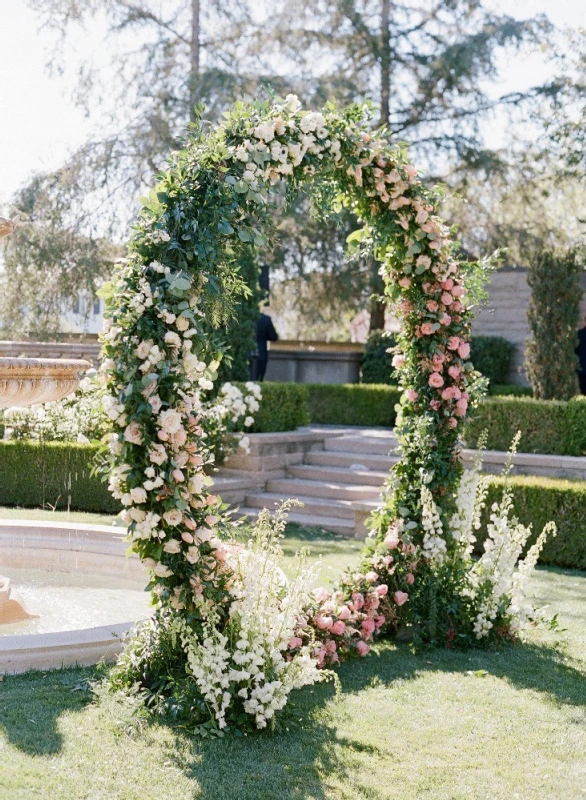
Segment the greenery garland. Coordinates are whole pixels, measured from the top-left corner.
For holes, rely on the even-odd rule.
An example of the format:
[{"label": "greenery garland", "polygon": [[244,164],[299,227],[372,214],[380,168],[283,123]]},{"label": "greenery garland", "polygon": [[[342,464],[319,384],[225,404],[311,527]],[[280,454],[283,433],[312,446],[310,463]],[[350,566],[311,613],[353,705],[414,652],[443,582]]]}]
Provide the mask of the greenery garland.
[{"label": "greenery garland", "polygon": [[[363,655],[369,650],[365,642],[386,623],[398,627],[408,619],[434,639],[443,612],[442,633],[453,640],[454,607],[466,607],[467,636],[474,615],[458,587],[470,541],[459,549],[463,529],[471,529],[476,481],[466,489],[467,507],[458,515],[456,498],[462,472],[457,437],[469,410],[478,376],[469,360],[471,308],[448,230],[435,212],[439,197],[422,183],[402,148],[390,144],[385,129],[372,132],[368,106],[327,107],[321,112],[305,112],[294,95],[261,103],[236,105],[217,129],[194,137],[185,149],[173,154],[169,168],[143,204],[126,259],[120,263],[115,277],[101,292],[107,302],[102,368],[107,386],[105,409],[114,427],[104,452],[112,493],[121,499],[132,545],[151,573],[150,586],[159,609],[161,626],[183,642],[182,670],[187,660],[204,697],[216,698],[216,718],[225,724],[230,692],[215,696],[206,679],[227,662],[235,603],[233,592],[236,573],[246,587],[246,575],[229,561],[230,528],[206,471],[210,460],[201,423],[199,393],[213,388],[222,354],[220,337],[214,333],[228,322],[236,299],[247,291],[236,266],[243,248],[263,245],[271,234],[271,209],[283,187],[307,187],[320,214],[348,208],[364,225],[349,237],[349,248],[359,248],[378,259],[387,297],[400,314],[401,326],[393,359],[402,391],[397,426],[402,460],[393,470],[382,507],[371,517],[374,535],[365,569],[347,579],[333,596],[321,592],[317,609],[304,611],[307,627],[273,645],[273,654],[288,646],[293,655],[278,658],[279,670],[301,665],[289,685],[303,685],[302,666],[312,656],[322,665],[336,661],[342,649],[331,643],[331,632],[344,638],[344,649]],[[506,617],[508,604],[492,604],[490,587],[481,620],[474,629],[476,636],[487,636],[497,613]],[[249,712],[252,695],[245,686],[241,691]],[[231,670],[239,681],[250,672]],[[332,609],[344,614],[333,622]]]}]

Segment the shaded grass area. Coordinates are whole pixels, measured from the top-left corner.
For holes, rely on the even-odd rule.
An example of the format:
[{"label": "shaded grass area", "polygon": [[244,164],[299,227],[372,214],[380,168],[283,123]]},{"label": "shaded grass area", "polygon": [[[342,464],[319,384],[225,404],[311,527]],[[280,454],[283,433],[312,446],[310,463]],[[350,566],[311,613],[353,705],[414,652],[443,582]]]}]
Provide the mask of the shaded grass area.
[{"label": "shaded grass area", "polygon": [[[534,596],[558,614],[562,632],[534,630],[527,644],[502,647],[501,651],[460,653],[447,650],[412,653],[408,646],[385,642],[376,647],[373,656],[341,666],[342,696],[337,700],[331,683],[298,691],[277,732],[201,741],[155,721],[137,733],[129,730],[130,707],[110,697],[96,703],[82,681],[97,675],[94,669],[77,669],[4,678],[0,685],[0,797],[60,800],[140,800],[159,798],[221,800],[400,800],[479,798],[483,800],[536,800],[586,797],[586,574],[577,572],[540,568],[532,582]],[[285,542],[286,562],[300,545],[310,545],[313,554],[321,552],[326,569],[339,571],[358,557],[360,543],[289,525]]]}]

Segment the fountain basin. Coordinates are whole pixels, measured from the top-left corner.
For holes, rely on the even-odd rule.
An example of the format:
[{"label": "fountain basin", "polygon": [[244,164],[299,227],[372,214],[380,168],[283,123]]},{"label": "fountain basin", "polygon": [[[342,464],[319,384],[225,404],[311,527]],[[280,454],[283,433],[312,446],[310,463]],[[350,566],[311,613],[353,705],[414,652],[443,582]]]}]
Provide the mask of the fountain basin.
[{"label": "fountain basin", "polygon": [[62,399],[76,390],[79,383],[79,376],[92,366],[89,362],[79,359],[40,359],[0,357],[0,408],[38,404]]},{"label": "fountain basin", "polygon": [[[13,575],[13,584],[21,590],[30,611],[39,613],[39,618],[7,626],[8,635],[0,635],[0,673],[16,673],[34,669],[42,670],[74,665],[89,665],[101,660],[113,660],[122,649],[122,637],[136,621],[150,614],[149,596],[144,590],[148,577],[137,556],[127,557],[123,529],[98,525],[17,520],[0,520],[0,562],[3,571]],[[79,625],[72,621],[78,611],[71,604],[79,603]],[[100,615],[105,615],[106,624],[99,624]],[[35,601],[44,607],[35,609]]]}]

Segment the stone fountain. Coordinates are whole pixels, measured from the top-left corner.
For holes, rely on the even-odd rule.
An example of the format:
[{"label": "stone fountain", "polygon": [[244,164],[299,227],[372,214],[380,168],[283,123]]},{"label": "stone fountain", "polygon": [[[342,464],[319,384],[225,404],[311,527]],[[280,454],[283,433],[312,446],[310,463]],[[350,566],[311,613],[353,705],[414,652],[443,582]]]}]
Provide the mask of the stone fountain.
[{"label": "stone fountain", "polygon": [[[15,358],[0,358],[0,409],[16,406],[26,406],[60,400],[76,390],[81,375],[91,367],[88,361],[80,360],[40,359]],[[0,624],[8,624],[36,616],[28,611],[19,593],[11,586],[10,579],[0,575]],[[15,228],[15,222],[4,218],[0,218],[0,239],[12,233]]]}]

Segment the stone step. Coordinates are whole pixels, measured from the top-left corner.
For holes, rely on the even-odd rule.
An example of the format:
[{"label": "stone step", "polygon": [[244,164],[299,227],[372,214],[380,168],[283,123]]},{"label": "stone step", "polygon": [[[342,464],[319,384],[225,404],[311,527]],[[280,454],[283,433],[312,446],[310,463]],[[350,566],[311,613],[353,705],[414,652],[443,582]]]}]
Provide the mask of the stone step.
[{"label": "stone step", "polygon": [[388,472],[393,464],[398,461],[398,456],[367,455],[355,452],[347,452],[326,450],[328,451],[314,451],[307,453],[305,458],[306,464],[310,465],[339,468],[345,467],[348,468],[353,465],[365,467],[369,470],[375,471]]},{"label": "stone step", "polygon": [[[335,466],[304,465],[287,468],[287,477],[324,482],[365,485],[380,487],[388,476],[388,472],[384,470],[379,471],[367,469],[349,469],[351,465],[339,467]],[[351,464],[356,464],[354,459]]]},{"label": "stone step", "polygon": [[245,502],[246,506],[258,509],[267,508],[272,511],[285,499],[297,499],[303,503],[303,507],[297,507],[292,510],[297,515],[331,517],[353,521],[354,513],[352,506],[352,500],[324,499],[314,496],[297,495],[293,496],[281,493],[262,492],[246,494]]},{"label": "stone step", "polygon": [[337,451],[348,452],[370,455],[380,455],[387,456],[397,446],[397,442],[394,436],[389,436],[377,438],[350,436],[342,436],[326,440],[323,447],[327,451]]},{"label": "stone step", "polygon": [[346,500],[368,499],[379,496],[379,487],[370,485],[359,485],[346,483],[324,482],[294,478],[268,480],[265,490],[269,493],[277,494],[285,498],[303,496],[327,499]]}]

